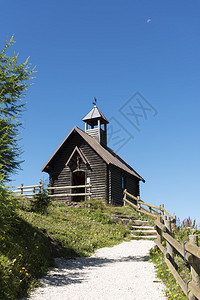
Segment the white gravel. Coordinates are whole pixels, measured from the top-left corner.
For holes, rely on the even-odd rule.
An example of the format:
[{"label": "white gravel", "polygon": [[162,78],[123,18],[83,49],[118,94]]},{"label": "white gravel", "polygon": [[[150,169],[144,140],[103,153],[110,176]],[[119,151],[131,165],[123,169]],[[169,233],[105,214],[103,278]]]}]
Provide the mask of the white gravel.
[{"label": "white gravel", "polygon": [[165,296],[165,287],[160,280],[155,277],[154,265],[147,261],[148,252],[154,245],[154,241],[140,240],[133,240],[129,242],[124,242],[116,246],[99,249],[90,258],[83,258],[69,259],[57,258],[56,263],[58,267],[50,271],[42,280],[44,286],[33,291],[29,299],[34,300],[73,300],[83,299],[119,300],[131,300],[135,299],[148,300],[167,299]]}]

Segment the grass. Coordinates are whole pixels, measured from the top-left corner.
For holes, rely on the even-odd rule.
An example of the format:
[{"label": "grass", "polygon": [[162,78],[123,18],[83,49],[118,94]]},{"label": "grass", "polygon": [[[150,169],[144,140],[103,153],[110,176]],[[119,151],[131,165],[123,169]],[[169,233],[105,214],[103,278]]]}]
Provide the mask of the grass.
[{"label": "grass", "polygon": [[116,245],[126,239],[128,239],[129,233],[128,227],[114,222],[111,216],[116,213],[125,217],[134,215],[132,208],[126,207],[116,207],[106,206],[102,201],[94,200],[83,202],[79,208],[70,207],[63,203],[52,202],[48,208],[47,213],[42,214],[31,211],[30,202],[25,200],[19,207],[12,216],[9,216],[9,226],[0,231],[0,299],[3,300],[9,299],[13,300],[27,295],[30,289],[38,285],[38,279],[46,273],[49,267],[54,266],[54,261],[53,257],[58,256],[70,257],[83,256],[89,256],[97,248]]},{"label": "grass", "polygon": [[[20,210],[20,216],[34,226],[41,230],[46,230],[51,237],[57,241],[62,248],[62,255],[69,257],[78,256],[87,256],[94,252],[94,250],[100,247],[111,246],[122,241],[129,231],[123,226],[119,224],[115,224],[111,217],[103,212],[103,211],[100,207],[101,203],[95,202],[97,206],[99,203],[99,207],[93,207],[90,204],[88,208],[85,203],[83,207],[77,208],[69,207],[64,204],[53,202],[49,208],[48,214],[44,215],[33,213],[28,213]],[[104,210],[106,211],[106,206]]]},{"label": "grass", "polygon": [[[161,279],[167,288],[166,296],[170,299],[187,299],[187,298],[174,278],[170,270],[164,261],[164,259],[163,255],[160,250],[156,249],[151,249],[150,252],[150,258],[149,260],[154,263],[156,270],[157,277]],[[178,266],[178,271],[179,273],[182,277],[185,282],[189,281],[190,279],[190,273],[188,268],[184,261],[180,258],[176,257],[176,261]]]}]

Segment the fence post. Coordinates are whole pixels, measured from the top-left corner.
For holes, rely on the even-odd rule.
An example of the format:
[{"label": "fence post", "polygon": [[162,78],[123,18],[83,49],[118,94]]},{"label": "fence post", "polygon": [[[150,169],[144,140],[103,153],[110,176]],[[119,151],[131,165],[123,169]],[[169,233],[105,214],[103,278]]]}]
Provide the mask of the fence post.
[{"label": "fence post", "polygon": [[164,212],[163,207],[164,209],[164,204],[161,204],[160,206],[161,214],[162,217],[164,222],[164,218],[163,218],[164,216]]},{"label": "fence post", "polygon": [[[172,264],[176,269],[178,268],[176,262],[174,260],[174,250],[170,243],[167,241],[166,240],[167,252],[167,257]],[[164,225],[166,226],[167,232],[170,236],[172,236],[171,225],[171,221],[170,217],[168,217],[166,216],[164,220]]]},{"label": "fence post", "polygon": [[91,199],[91,186],[89,182],[89,192],[90,196],[89,194],[89,199]]},{"label": "fence post", "polygon": [[42,182],[40,180],[39,185],[39,193],[41,193]]},{"label": "fence post", "polygon": [[[199,289],[200,287],[200,259],[194,256],[191,257],[193,257],[191,265],[191,275],[192,281]],[[198,246],[198,235],[189,235],[189,242],[197,246]],[[192,300],[198,300],[190,290],[189,295],[189,299]]]},{"label": "fence post", "polygon": [[23,182],[20,186],[21,191],[20,194],[21,195],[23,195]]},{"label": "fence post", "polygon": [[[157,226],[156,225],[157,237],[158,242],[162,243],[162,233],[161,229]],[[162,218],[159,214],[159,216],[157,216],[157,221],[161,223],[162,223]]]},{"label": "fence post", "polygon": [[173,217],[171,225],[172,232],[173,234],[176,230],[176,215],[173,215]]},{"label": "fence post", "polygon": [[[126,191],[128,190],[124,189],[123,194],[123,198],[127,199],[126,198]],[[126,206],[126,202],[124,200],[123,203],[124,201],[124,206]]]},{"label": "fence post", "polygon": [[35,199],[35,195],[36,189],[34,186],[33,191],[33,199]]},{"label": "fence post", "polygon": [[[171,234],[171,220],[169,216],[165,221],[165,225],[167,229],[167,232],[170,236]],[[173,248],[170,244],[170,243],[166,241],[167,251],[170,255],[173,260],[174,257],[174,253]]]}]

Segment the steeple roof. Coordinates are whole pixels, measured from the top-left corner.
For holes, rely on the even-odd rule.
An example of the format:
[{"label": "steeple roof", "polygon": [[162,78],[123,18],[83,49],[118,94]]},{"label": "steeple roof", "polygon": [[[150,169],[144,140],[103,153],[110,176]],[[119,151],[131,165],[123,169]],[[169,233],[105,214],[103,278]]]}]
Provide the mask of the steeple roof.
[{"label": "steeple roof", "polygon": [[100,119],[104,121],[103,123],[109,123],[109,122],[98,108],[95,104],[91,111],[88,112],[84,118],[82,118],[82,121],[86,122],[90,120],[92,121],[100,118]]}]

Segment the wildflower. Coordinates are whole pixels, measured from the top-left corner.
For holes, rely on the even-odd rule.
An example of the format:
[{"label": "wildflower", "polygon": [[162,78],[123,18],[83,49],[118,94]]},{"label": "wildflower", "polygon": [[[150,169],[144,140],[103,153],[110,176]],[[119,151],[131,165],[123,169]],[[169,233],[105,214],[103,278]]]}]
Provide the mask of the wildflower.
[{"label": "wildflower", "polygon": [[22,267],[23,270],[25,270],[25,267]]},{"label": "wildflower", "polygon": [[26,277],[27,276],[30,274],[26,273]]},{"label": "wildflower", "polygon": [[174,298],[178,296],[176,295],[175,293]]},{"label": "wildflower", "polygon": [[161,273],[161,275],[164,275],[164,273]]},{"label": "wildflower", "polygon": [[19,257],[22,257],[21,253],[20,255],[19,253]]},{"label": "wildflower", "polygon": [[172,294],[170,290],[169,293],[170,294]]}]

